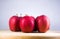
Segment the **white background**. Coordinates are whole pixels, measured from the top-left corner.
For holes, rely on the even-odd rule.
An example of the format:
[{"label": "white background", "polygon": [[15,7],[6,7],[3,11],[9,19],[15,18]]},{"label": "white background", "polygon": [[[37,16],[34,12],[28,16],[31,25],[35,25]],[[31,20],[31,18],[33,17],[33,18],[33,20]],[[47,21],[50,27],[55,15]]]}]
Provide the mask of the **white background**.
[{"label": "white background", "polygon": [[0,0],[0,30],[4,30],[9,29],[9,24],[8,26],[9,23],[8,22],[10,17],[16,14],[16,13],[20,14],[21,12],[23,17],[26,13],[27,14],[31,16],[34,16],[36,18],[38,16],[42,15],[43,14],[49,17],[50,18],[50,22],[51,26],[50,24],[50,30],[60,30],[60,0]]}]

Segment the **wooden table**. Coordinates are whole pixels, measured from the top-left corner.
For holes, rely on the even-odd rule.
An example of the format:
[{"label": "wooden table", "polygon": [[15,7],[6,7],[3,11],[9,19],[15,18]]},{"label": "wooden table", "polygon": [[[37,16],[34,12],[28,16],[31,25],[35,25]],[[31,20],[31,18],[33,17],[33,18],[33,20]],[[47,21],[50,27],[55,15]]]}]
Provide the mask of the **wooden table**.
[{"label": "wooden table", "polygon": [[54,31],[48,31],[45,33],[28,33],[18,32],[14,32],[7,30],[0,30],[0,39],[60,39],[60,32]]}]

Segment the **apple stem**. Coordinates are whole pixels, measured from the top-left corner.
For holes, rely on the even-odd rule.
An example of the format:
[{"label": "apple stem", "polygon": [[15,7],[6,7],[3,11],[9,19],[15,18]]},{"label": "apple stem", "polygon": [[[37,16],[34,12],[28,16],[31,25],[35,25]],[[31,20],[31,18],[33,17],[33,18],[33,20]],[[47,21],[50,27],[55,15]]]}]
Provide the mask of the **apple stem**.
[{"label": "apple stem", "polygon": [[28,16],[28,14],[24,14],[27,16]]},{"label": "apple stem", "polygon": [[18,16],[18,14],[15,15]]},{"label": "apple stem", "polygon": [[22,17],[22,13],[20,13],[20,17]]}]

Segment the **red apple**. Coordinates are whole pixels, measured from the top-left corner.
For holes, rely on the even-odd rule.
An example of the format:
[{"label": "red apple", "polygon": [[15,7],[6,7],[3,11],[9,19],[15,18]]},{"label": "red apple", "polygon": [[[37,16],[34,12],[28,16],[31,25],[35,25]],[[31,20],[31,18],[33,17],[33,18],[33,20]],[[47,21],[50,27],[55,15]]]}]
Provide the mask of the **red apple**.
[{"label": "red apple", "polygon": [[9,26],[11,31],[20,31],[19,25],[19,21],[20,17],[16,16],[12,16],[9,20]]},{"label": "red apple", "polygon": [[22,33],[23,32],[28,32],[26,33],[33,32],[34,28],[34,21],[35,19],[31,16],[24,16],[20,21],[20,25]]},{"label": "red apple", "polygon": [[36,22],[38,29],[39,32],[47,32],[45,31],[49,30],[50,24],[49,18],[47,16],[43,15],[40,15],[42,16],[39,16],[36,18]]}]

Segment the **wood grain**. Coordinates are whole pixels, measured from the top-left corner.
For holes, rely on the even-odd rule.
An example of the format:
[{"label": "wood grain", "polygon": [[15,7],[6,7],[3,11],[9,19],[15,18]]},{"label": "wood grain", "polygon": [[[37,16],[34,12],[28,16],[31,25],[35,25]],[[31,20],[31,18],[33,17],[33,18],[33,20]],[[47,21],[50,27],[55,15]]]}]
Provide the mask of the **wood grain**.
[{"label": "wood grain", "polygon": [[48,31],[45,33],[29,33],[17,32],[12,32],[8,30],[4,31],[5,30],[0,30],[0,39],[60,39],[60,32],[54,31]]}]

